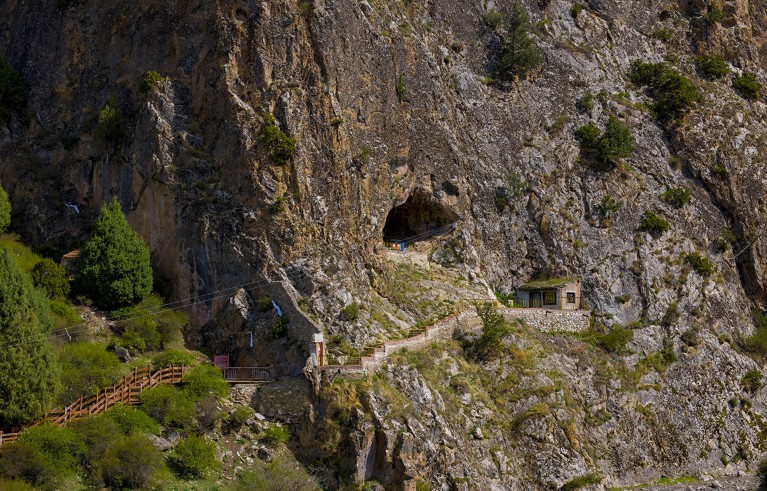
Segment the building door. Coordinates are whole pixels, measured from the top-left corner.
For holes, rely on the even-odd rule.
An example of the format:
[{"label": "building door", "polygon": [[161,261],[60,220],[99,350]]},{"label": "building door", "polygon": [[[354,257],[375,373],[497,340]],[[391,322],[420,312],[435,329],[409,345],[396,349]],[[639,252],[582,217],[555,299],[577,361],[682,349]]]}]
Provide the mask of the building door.
[{"label": "building door", "polygon": [[530,292],[529,297],[530,308],[541,308],[542,306],[542,299],[541,292]]}]

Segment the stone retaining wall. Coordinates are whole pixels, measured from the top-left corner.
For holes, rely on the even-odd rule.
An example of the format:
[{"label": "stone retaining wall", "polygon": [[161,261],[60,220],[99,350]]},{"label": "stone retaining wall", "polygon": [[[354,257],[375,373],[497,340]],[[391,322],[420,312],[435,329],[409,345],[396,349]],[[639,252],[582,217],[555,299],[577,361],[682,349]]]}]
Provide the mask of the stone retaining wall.
[{"label": "stone retaining wall", "polygon": [[590,311],[560,310],[553,310],[529,308],[514,308],[512,309],[498,309],[504,316],[523,320],[529,326],[544,332],[569,332],[573,333],[584,332],[589,328],[590,322]]}]

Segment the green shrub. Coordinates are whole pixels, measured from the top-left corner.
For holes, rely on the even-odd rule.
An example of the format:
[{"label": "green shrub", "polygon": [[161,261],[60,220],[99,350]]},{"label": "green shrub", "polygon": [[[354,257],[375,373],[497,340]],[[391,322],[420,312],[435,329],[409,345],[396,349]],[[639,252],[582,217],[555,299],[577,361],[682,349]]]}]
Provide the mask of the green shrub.
[{"label": "green shrub", "polygon": [[633,331],[625,327],[616,324],[608,333],[597,336],[596,344],[607,351],[614,354],[622,354],[626,352],[626,348],[628,344],[633,338]]},{"label": "green shrub", "polygon": [[756,79],[755,74],[749,73],[744,73],[744,74],[733,77],[733,88],[744,98],[750,100],[759,100],[762,96],[762,87]]},{"label": "green shrub", "polygon": [[56,426],[52,424],[45,424],[29,428],[21,432],[19,443],[38,453],[49,462],[56,475],[61,476],[73,473],[80,457],[85,450],[75,432],[71,428]]},{"label": "green shrub", "polygon": [[728,18],[727,14],[720,8],[717,6],[713,5],[709,7],[707,12],[704,17],[709,24],[722,23],[726,22]]},{"label": "green shrub", "polygon": [[[23,110],[27,102],[27,88],[21,76],[10,64],[2,54],[0,54],[0,124],[3,124],[10,119],[11,113]],[[0,225],[0,233],[3,229]]]},{"label": "green shrub", "polygon": [[760,490],[765,487],[767,487],[767,458],[763,458],[758,464],[757,473],[760,479],[760,483],[761,485]]},{"label": "green shrub", "polygon": [[399,102],[408,102],[408,93],[409,95],[408,87],[404,79],[402,74],[400,74],[395,86],[395,89]]},{"label": "green shrub", "polygon": [[156,71],[146,71],[142,77],[140,84],[140,88],[141,92],[145,93],[153,89],[159,82],[163,81],[163,77]]},{"label": "green shrub", "polygon": [[211,365],[196,365],[184,378],[184,390],[196,400],[207,396],[226,397],[229,391],[229,385],[224,379],[220,369]]},{"label": "green shrub", "polygon": [[82,447],[81,466],[85,469],[90,471],[91,477],[94,481],[100,480],[100,470],[98,465],[100,460],[111,445],[123,436],[120,427],[116,424],[114,420],[102,414],[97,416],[92,416],[73,422],[70,426],[74,431]]},{"label": "green shrub", "polygon": [[680,187],[669,188],[659,196],[661,200],[677,209],[681,209],[689,203],[691,199],[691,191],[683,186],[678,186]]},{"label": "green shrub", "polygon": [[528,74],[541,65],[544,59],[542,50],[537,47],[535,40],[530,37],[531,27],[528,14],[519,2],[515,0],[511,7],[510,15],[504,20],[504,31],[501,35],[501,43],[498,64],[498,76],[507,80],[512,80],[518,78],[526,78]]},{"label": "green shrub", "polygon": [[0,490],[7,491],[35,491],[35,488],[30,484],[24,481],[18,480],[8,480],[0,478]]},{"label": "green shrub", "polygon": [[342,308],[340,313],[343,320],[353,322],[359,318],[360,308],[359,304],[356,302],[354,302]]},{"label": "green shrub", "polygon": [[559,491],[574,491],[580,489],[584,487],[601,483],[602,479],[598,475],[591,473],[583,476],[579,476],[572,479],[566,483],[561,487]]},{"label": "green shrub", "polygon": [[576,109],[581,112],[589,114],[593,111],[594,104],[593,99],[594,101],[594,95],[590,92],[586,92],[576,103]]},{"label": "green shrub", "polygon": [[118,489],[135,489],[147,487],[164,467],[163,455],[153,445],[146,436],[138,434],[121,439],[108,449],[101,460],[101,466],[104,480],[108,486]]},{"label": "green shrub", "polygon": [[611,195],[604,195],[601,203],[600,208],[602,215],[605,219],[609,219],[623,207],[623,201],[617,200]]},{"label": "green shrub", "polygon": [[264,116],[264,125],[262,131],[262,137],[263,143],[270,149],[270,160],[277,165],[286,165],[294,155],[296,151],[297,144],[296,140],[290,137],[280,129],[274,116],[267,112]]},{"label": "green shrub", "polygon": [[707,277],[715,272],[715,268],[711,261],[706,257],[702,256],[699,252],[695,252],[686,255],[685,262],[691,266],[700,276]]},{"label": "green shrub", "polygon": [[632,66],[630,78],[636,84],[648,87],[651,95],[655,101],[652,108],[657,118],[662,121],[680,120],[687,111],[702,99],[701,91],[687,78],[665,63],[645,63],[637,60]]},{"label": "green shrub", "polygon": [[755,394],[757,391],[763,387],[763,381],[762,383],[763,376],[761,372],[756,368],[750,368],[744,375],[741,380],[742,385],[745,391],[751,394]]},{"label": "green shrub", "polygon": [[275,425],[268,428],[259,436],[259,440],[266,445],[273,447],[281,443],[285,444],[290,441],[291,437],[290,429],[281,425]]},{"label": "green shrub", "polygon": [[670,228],[669,222],[661,216],[651,211],[646,210],[641,218],[640,223],[639,230],[656,234],[661,234],[667,232]]},{"label": "green shrub", "polygon": [[264,462],[257,458],[247,469],[241,470],[237,475],[237,480],[234,487],[234,491],[267,491],[280,490],[303,491],[320,491],[322,488],[312,476],[300,464],[284,455],[279,455],[270,462]]},{"label": "green shrub", "polygon": [[671,339],[667,337],[664,340],[663,347],[659,351],[644,358],[639,362],[640,367],[653,369],[659,373],[664,373],[669,366],[674,363],[677,359],[676,355],[673,349],[673,345]]},{"label": "green shrub", "polygon": [[475,304],[475,307],[478,315],[482,321],[482,333],[475,343],[474,348],[478,357],[482,360],[488,360],[497,358],[505,351],[506,345],[504,339],[511,331],[510,327],[502,314],[498,313],[495,305],[491,302]]},{"label": "green shrub", "polygon": [[174,366],[193,366],[196,362],[196,355],[191,352],[179,350],[167,350],[155,356],[152,361],[152,365],[155,369],[159,369]]},{"label": "green shrub", "polygon": [[584,8],[581,4],[577,3],[574,3],[571,7],[571,15],[573,18],[577,18],[580,13],[584,10]]},{"label": "green shrub", "polygon": [[51,459],[41,452],[15,441],[14,443],[6,443],[0,447],[0,477],[12,480],[22,479],[34,485],[37,489],[48,490],[58,489],[60,481],[71,473],[66,469],[57,469]]},{"label": "green shrub", "polygon": [[95,138],[103,143],[109,144],[113,147],[119,143],[125,137],[125,122],[123,114],[115,98],[111,98],[108,102],[99,112],[94,134]]},{"label": "green shrub", "polygon": [[671,41],[673,37],[673,33],[668,27],[662,27],[655,30],[651,35],[655,39],[657,39],[665,43]]},{"label": "green shrub", "polygon": [[169,460],[174,470],[182,477],[188,479],[199,479],[205,477],[220,467],[216,453],[216,445],[212,442],[208,441],[201,437],[195,436],[190,436],[177,444],[169,456]]},{"label": "green shrub", "polygon": [[494,29],[500,25],[505,22],[505,15],[501,12],[491,9],[486,11],[483,17],[486,24]]},{"label": "green shrub", "polygon": [[98,343],[90,342],[80,342],[73,344],[64,344],[59,349],[59,357],[62,373],[63,390],[59,396],[58,400],[60,404],[64,405],[68,404],[81,396],[94,394],[100,389],[109,385],[119,378],[121,371],[121,364],[119,358],[113,353],[107,352],[104,346]]},{"label": "green shrub", "polygon": [[229,415],[229,421],[238,427],[243,426],[248,420],[252,419],[255,415],[255,411],[252,407],[246,406],[239,406]]},{"label": "green shrub", "polygon": [[734,232],[730,228],[726,228],[714,242],[715,249],[719,252],[724,252],[730,249],[735,242],[737,241],[737,237]]},{"label": "green shrub", "polygon": [[193,427],[196,421],[196,406],[194,401],[186,392],[167,385],[160,385],[143,393],[141,397],[141,409],[148,414],[159,423],[169,428],[181,429]]},{"label": "green shrub", "polygon": [[10,224],[11,220],[11,206],[8,195],[4,188],[0,184],[0,233],[5,232]]},{"label": "green shrub", "polygon": [[699,341],[699,329],[697,327],[686,330],[682,333],[680,338],[687,346],[692,347],[698,345]]},{"label": "green shrub", "polygon": [[709,79],[715,79],[720,78],[726,75],[730,72],[728,62],[720,55],[703,55],[695,58],[696,66],[703,76]]},{"label": "green shrub", "polygon": [[158,434],[160,431],[160,427],[147,413],[137,409],[125,406],[115,406],[103,414],[116,423],[124,435],[128,436],[140,433]]},{"label": "green shrub", "polygon": [[675,324],[679,319],[680,315],[679,312],[678,303],[679,302],[675,301],[670,303],[661,321],[661,325],[664,327],[669,327]]},{"label": "green shrub", "polygon": [[84,245],[80,257],[80,270],[77,278],[80,289],[104,308],[112,309],[123,306],[142,300],[150,293],[153,282],[149,250],[145,243],[131,227],[122,211],[118,199],[114,198],[102,207],[91,235]]},{"label": "green shrub", "polygon": [[62,301],[52,299],[48,302],[51,315],[53,316],[54,327],[59,330],[82,322],[82,319],[72,307],[66,303]]},{"label": "green shrub", "polygon": [[278,339],[283,338],[287,336],[287,328],[289,321],[287,317],[283,316],[278,318],[273,324],[271,328],[271,334],[274,339]]},{"label": "green shrub", "polygon": [[615,167],[621,159],[633,157],[636,147],[636,141],[629,128],[622,124],[616,116],[610,115],[605,131],[601,132],[596,124],[592,121],[576,130],[575,135],[580,140],[582,153],[585,159],[591,163],[599,170],[608,170]]},{"label": "green shrub", "polygon": [[181,311],[162,308],[163,299],[156,295],[150,295],[135,306],[127,307],[111,312],[110,317],[118,321],[117,326],[121,333],[120,343],[123,347],[136,349],[140,351],[149,350],[160,350],[172,343],[181,339],[182,335],[182,330],[188,323],[189,319],[187,315]]}]

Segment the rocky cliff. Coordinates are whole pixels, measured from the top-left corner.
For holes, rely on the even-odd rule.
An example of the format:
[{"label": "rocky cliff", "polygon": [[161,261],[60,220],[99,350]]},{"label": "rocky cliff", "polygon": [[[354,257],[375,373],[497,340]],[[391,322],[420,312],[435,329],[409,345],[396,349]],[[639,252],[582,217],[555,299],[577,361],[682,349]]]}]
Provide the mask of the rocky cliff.
[{"label": "rocky cliff", "polygon": [[[671,340],[679,358],[664,376],[652,369],[641,380],[655,392],[649,395],[595,382],[593,360],[578,362],[568,342],[548,337],[538,345],[548,353],[536,365],[541,385],[558,386],[547,370],[559,373],[561,388],[509,406],[475,407],[472,424],[562,402],[567,387],[578,407],[609,412],[614,430],[579,428],[585,413],[546,416],[541,423],[520,423],[526,450],[495,462],[489,449],[475,451],[482,478],[512,489],[530,469],[525,464],[556,452],[563,471],[538,473],[530,488],[559,485],[582,471],[599,472],[616,484],[693,471],[696,463],[708,473],[742,469],[766,450],[760,439],[761,395],[745,411],[717,419],[740,386],[741,375],[755,363],[732,349],[729,342],[753,331],[750,311],[765,301],[767,250],[765,234],[765,104],[744,98],[733,89],[730,76],[710,81],[696,71],[695,56],[721,53],[734,73],[752,72],[765,82],[767,9],[758,0],[634,2],[615,0],[524,2],[546,61],[528,80],[494,80],[500,34],[484,20],[487,10],[509,11],[510,2],[383,0],[109,2],[7,0],[0,5],[0,48],[30,88],[27,112],[13,116],[0,135],[0,177],[14,204],[13,228],[31,242],[65,247],[80,244],[102,202],[118,195],[132,223],[150,245],[160,287],[176,300],[250,283],[250,299],[235,299],[249,325],[235,327],[224,295],[190,307],[194,325],[189,339],[200,341],[230,329],[231,349],[247,349],[244,335],[259,320],[253,300],[267,293],[265,279],[291,281],[298,304],[326,331],[358,346],[393,335],[438,313],[444,298],[415,298],[406,287],[424,279],[410,269],[391,266],[379,253],[386,233],[417,234],[458,221],[450,235],[423,245],[423,252],[457,271],[450,281],[507,292],[536,273],[581,276],[597,321],[608,325],[641,322],[624,364],[630,368]],[[680,123],[660,123],[651,113],[648,93],[628,79],[632,61],[669,62],[701,87],[703,98]],[[608,173],[584,166],[574,130],[592,120],[602,126],[614,113],[637,137],[636,155]],[[296,152],[286,165],[275,161],[265,134],[272,123],[298,142]],[[419,418],[436,402],[409,388],[429,386],[415,368],[397,391],[423,400]],[[646,210],[666,216],[671,228],[658,236],[637,230]],[[99,112],[108,104],[117,109],[120,129],[106,137],[99,130]],[[691,190],[690,203],[678,209],[658,198],[666,189],[681,186]],[[435,412],[427,440],[420,430],[406,430],[426,445],[452,426]],[[710,259],[716,272],[702,277],[684,259],[696,252]],[[442,467],[427,467],[435,483],[457,485],[447,459]],[[680,336],[695,328],[702,344],[682,357]],[[140,91],[141,76],[151,69],[166,77],[154,89]],[[574,440],[552,430],[554,422],[567,429],[570,420],[584,433]],[[407,469],[427,465],[425,457],[411,461],[390,483],[413,479]],[[353,320],[338,311],[353,302],[362,306],[362,315]],[[386,403],[370,395],[365,414],[375,414]],[[371,424],[385,433],[401,431],[375,418]],[[554,438],[550,453],[529,450]]]}]

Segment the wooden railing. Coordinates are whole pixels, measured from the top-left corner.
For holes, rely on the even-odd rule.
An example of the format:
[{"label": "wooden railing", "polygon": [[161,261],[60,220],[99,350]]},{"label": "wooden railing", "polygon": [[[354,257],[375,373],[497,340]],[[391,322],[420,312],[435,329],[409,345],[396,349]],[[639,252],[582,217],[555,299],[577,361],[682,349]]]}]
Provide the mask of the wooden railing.
[{"label": "wooden railing", "polygon": [[[40,420],[32,426],[49,423],[61,426],[65,425],[69,422],[87,416],[101,413],[118,404],[137,405],[141,403],[141,395],[143,391],[161,384],[169,384],[181,382],[190,367],[180,366],[173,366],[164,368],[152,373],[149,367],[136,368],[129,374],[110,386],[103,389],[93,396],[84,396],[62,409],[54,409],[50,411]],[[19,432],[6,432],[0,431],[0,445],[18,440]]]},{"label": "wooden railing", "polygon": [[271,366],[267,367],[232,367],[222,368],[223,376],[226,381],[234,383],[248,383],[267,382],[272,381],[283,375],[284,370],[282,366]]}]

